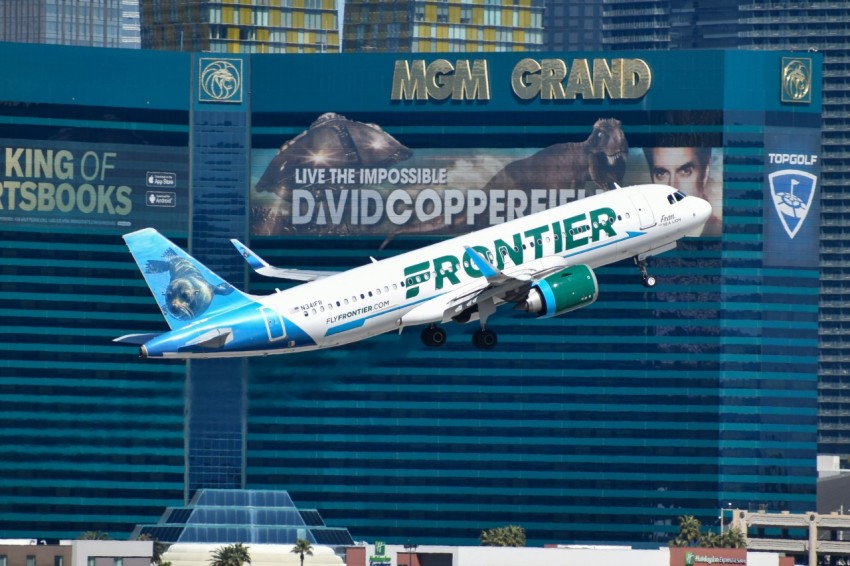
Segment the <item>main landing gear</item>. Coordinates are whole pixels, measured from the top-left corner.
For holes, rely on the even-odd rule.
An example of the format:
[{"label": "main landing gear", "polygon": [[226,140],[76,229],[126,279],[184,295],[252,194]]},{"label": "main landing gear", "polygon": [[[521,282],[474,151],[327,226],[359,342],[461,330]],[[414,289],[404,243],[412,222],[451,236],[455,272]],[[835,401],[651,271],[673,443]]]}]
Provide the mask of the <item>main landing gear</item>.
[{"label": "main landing gear", "polygon": [[493,331],[489,329],[478,329],[473,335],[473,344],[476,348],[488,350],[494,348],[498,342],[497,334]]},{"label": "main landing gear", "polygon": [[[474,346],[479,349],[488,350],[494,348],[498,342],[498,338],[496,333],[486,327],[486,322],[490,315],[494,313],[496,309],[495,304],[491,298],[481,302],[477,306],[477,313],[479,317],[481,328],[473,333],[472,340]],[[424,345],[430,348],[435,348],[443,346],[446,341],[446,332],[434,323],[422,330],[421,339]]]},{"label": "main landing gear", "polygon": [[446,332],[441,328],[433,324],[424,329],[421,334],[421,340],[425,346],[433,348],[443,346],[446,340]]},{"label": "main landing gear", "polygon": [[650,288],[656,286],[657,280],[655,276],[649,274],[647,270],[646,259],[639,256],[634,256],[634,260],[641,274],[643,286]]},{"label": "main landing gear", "polygon": [[[430,325],[423,330],[421,334],[421,340],[424,345],[430,348],[435,348],[442,347],[446,341],[446,332],[441,328],[435,325]],[[477,330],[473,333],[472,340],[473,345],[477,348],[487,350],[494,348],[498,341],[497,334],[492,330],[484,328]]]}]

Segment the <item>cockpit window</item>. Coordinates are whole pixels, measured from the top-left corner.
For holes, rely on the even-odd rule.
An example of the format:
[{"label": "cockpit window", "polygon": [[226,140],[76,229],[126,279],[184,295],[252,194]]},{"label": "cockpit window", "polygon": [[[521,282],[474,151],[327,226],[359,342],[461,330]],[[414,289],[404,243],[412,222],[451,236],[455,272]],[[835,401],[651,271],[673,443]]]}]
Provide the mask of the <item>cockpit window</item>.
[{"label": "cockpit window", "polygon": [[682,192],[678,191],[675,192],[667,195],[667,199],[670,204],[674,204],[679,201],[683,200],[686,196]]}]

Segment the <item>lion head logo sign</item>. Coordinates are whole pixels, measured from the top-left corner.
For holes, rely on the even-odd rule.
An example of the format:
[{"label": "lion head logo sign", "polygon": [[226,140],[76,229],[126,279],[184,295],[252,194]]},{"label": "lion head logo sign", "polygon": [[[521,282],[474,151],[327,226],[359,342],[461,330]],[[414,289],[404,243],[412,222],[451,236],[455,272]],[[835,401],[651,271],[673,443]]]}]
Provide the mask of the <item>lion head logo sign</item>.
[{"label": "lion head logo sign", "polygon": [[782,93],[781,98],[782,102],[805,103],[811,103],[812,73],[812,63],[810,58],[798,58],[784,57],[782,61]]},{"label": "lion head logo sign", "polygon": [[227,59],[199,58],[199,90],[198,94],[200,102],[218,102],[241,103],[242,99],[242,59]]},{"label": "lion head logo sign", "polygon": [[817,177],[810,173],[798,170],[785,169],[771,173],[769,179],[771,197],[780,220],[788,236],[793,239],[800,229],[810,210],[815,194]]}]

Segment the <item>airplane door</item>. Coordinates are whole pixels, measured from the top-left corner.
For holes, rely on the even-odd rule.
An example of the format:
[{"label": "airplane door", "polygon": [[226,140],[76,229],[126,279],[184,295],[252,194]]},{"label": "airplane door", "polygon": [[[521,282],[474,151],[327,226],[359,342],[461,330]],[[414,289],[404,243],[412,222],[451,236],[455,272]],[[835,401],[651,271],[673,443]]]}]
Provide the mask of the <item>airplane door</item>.
[{"label": "airplane door", "polygon": [[641,229],[646,229],[655,225],[656,223],[653,212],[645,196],[639,193],[632,194],[634,195],[629,195],[631,200],[637,211]]},{"label": "airplane door", "polygon": [[259,308],[263,316],[270,342],[285,338],[285,332],[283,322],[280,315],[276,310],[264,306]]}]

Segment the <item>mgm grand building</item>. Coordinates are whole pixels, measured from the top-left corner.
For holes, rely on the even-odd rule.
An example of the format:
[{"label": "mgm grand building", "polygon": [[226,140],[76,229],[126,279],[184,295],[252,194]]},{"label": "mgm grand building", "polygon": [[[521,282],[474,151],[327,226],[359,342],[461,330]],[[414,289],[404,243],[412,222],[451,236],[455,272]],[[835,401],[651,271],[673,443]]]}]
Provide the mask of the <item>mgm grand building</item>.
[{"label": "mgm grand building", "polygon": [[[482,530],[507,525],[524,526],[530,543],[666,545],[684,514],[715,527],[721,508],[801,512],[815,508],[821,63],[818,53],[696,51],[600,53],[222,55],[3,44],[4,79],[0,84],[0,333],[0,538],[70,538],[95,529],[119,538],[191,500],[199,489],[286,490],[298,506],[317,509],[329,526],[347,527],[356,540],[474,545]],[[600,298],[591,306],[551,319],[503,308],[489,320],[499,342],[493,349],[477,349],[470,340],[476,325],[446,324],[447,341],[440,349],[425,346],[416,327],[329,350],[290,355],[193,361],[140,359],[138,347],[111,341],[124,334],[164,332],[166,296],[152,296],[121,235],[152,226],[237,288],[262,296],[300,283],[256,275],[229,240],[238,239],[275,267],[338,272],[604,191],[647,182],[662,182],[710,201],[714,211],[701,234],[648,261],[658,285],[645,287],[633,260],[596,269]]]}]

